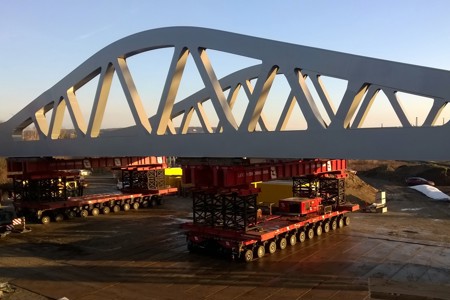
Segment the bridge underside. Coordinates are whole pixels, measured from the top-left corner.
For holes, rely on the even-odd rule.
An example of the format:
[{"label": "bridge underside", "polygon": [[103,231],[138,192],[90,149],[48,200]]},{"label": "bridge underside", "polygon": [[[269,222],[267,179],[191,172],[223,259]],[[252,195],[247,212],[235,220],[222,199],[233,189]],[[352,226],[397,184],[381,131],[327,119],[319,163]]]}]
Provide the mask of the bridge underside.
[{"label": "bridge underside", "polygon": [[[54,156],[99,157],[144,156],[148,155],[163,156],[192,157],[242,157],[265,158],[318,158],[373,159],[423,160],[449,160],[450,141],[447,137],[448,128],[437,128],[433,130],[433,135],[427,134],[428,130],[423,128],[402,129],[398,128],[390,128],[382,131],[375,129],[358,130],[354,132],[346,131],[342,134],[337,134],[331,130],[318,131],[314,133],[308,132],[288,132],[224,133],[219,135],[209,134],[189,134],[178,136],[143,136],[145,135],[110,137],[101,139],[85,140],[58,140],[50,144],[45,142],[33,142],[31,147],[27,146],[28,142],[22,142],[18,144],[5,145],[2,150],[8,153],[21,153],[21,157],[29,157]],[[436,140],[441,140],[441,144],[436,144]]]},{"label": "bridge underside", "polygon": [[[6,122],[0,125],[0,156],[11,157],[67,156],[82,157],[157,156],[203,157],[323,158],[430,160],[450,160],[449,123],[438,124],[443,118],[442,112],[450,99],[450,72],[446,71],[312,48],[203,28],[176,27],[152,30],[129,36],[106,47],[94,55]],[[173,53],[154,113],[149,114],[144,107],[146,101],[134,82],[128,63],[129,57],[163,48],[172,48]],[[135,125],[109,130],[102,126],[114,76],[118,80]],[[256,63],[219,79],[208,56],[210,50],[256,59]],[[379,94],[384,96],[398,122],[396,126],[380,126],[369,128],[363,126]],[[181,80],[189,80],[184,70],[189,59],[193,60],[204,87],[180,101],[177,96]],[[425,97],[430,103],[420,125],[407,111],[414,103],[400,97],[401,93],[416,97]],[[79,90],[94,79],[97,84],[87,119],[81,112]],[[277,78],[283,78],[288,97],[280,97],[275,104],[280,110],[278,115],[266,103]],[[330,77],[345,81],[345,91],[337,102],[331,99],[336,96],[327,90],[323,77]],[[63,134],[63,120],[67,114],[73,127],[69,136]],[[287,124],[292,121],[305,123],[302,128],[292,129]],[[237,103],[239,93],[245,96],[246,102]],[[198,124],[191,123],[194,115],[198,117]],[[148,88],[153,89],[152,82],[148,82]],[[205,108],[208,103],[213,111]],[[294,117],[295,110],[301,113]],[[201,130],[192,130],[196,125]],[[29,138],[30,127],[33,134]]]}]

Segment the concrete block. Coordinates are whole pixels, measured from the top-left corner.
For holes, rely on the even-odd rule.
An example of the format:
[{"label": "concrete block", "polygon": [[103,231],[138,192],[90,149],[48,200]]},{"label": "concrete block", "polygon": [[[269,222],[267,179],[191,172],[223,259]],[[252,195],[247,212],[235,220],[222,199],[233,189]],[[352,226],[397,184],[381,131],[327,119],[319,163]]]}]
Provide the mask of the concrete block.
[{"label": "concrete block", "polygon": [[375,203],[380,204],[385,204],[386,202],[386,192],[384,191],[378,191],[376,194],[376,196]]},{"label": "concrete block", "polygon": [[387,212],[387,208],[385,205],[384,207],[380,207],[376,208],[376,212],[379,213],[385,213]]}]

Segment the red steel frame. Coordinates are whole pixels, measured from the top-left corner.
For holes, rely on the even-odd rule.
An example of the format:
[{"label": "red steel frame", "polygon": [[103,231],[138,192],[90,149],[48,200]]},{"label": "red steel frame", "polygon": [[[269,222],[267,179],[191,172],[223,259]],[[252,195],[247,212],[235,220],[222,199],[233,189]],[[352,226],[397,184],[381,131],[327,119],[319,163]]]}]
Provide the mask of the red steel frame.
[{"label": "red steel frame", "polygon": [[130,167],[151,166],[155,168],[167,168],[167,162],[166,157],[159,157],[151,156],[149,157],[118,157],[114,158],[110,157],[98,158],[76,158],[72,159],[42,158],[31,158],[27,159],[21,158],[15,159],[10,157],[7,161],[8,175],[24,174],[38,172],[46,172],[58,170],[74,170],[107,167],[115,168]]},{"label": "red steel frame", "polygon": [[231,187],[247,186],[254,182],[281,179],[285,179],[297,176],[308,175],[331,174],[343,174],[347,166],[346,160],[341,159],[329,160],[314,159],[310,160],[300,160],[258,164],[238,166],[202,165],[186,165],[182,166],[183,172],[183,184],[191,184],[196,187],[232,188]]}]

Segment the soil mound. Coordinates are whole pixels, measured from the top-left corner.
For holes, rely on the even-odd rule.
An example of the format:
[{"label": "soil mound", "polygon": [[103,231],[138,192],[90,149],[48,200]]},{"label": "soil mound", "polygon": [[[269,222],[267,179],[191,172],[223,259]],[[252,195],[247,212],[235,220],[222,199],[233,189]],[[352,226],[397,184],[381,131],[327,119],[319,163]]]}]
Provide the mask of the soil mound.
[{"label": "soil mound", "polygon": [[376,198],[376,194],[378,190],[369,184],[364,181],[355,174],[353,173],[349,173],[346,179],[346,198],[349,202],[356,203],[360,204],[360,206],[364,207],[368,204],[374,203]]},{"label": "soil mound", "polygon": [[[433,181],[436,185],[441,186],[450,185],[450,173],[449,169],[450,165],[443,163],[429,163],[425,162],[421,163],[407,163],[399,164],[402,163],[397,161],[389,162],[384,162],[380,165],[371,168],[363,167],[364,163],[361,161],[356,164],[357,168],[353,167],[355,169],[362,168],[358,173],[365,177],[387,180],[398,183],[405,184],[405,179],[409,177],[421,177]],[[373,166],[372,160],[369,165]]]}]

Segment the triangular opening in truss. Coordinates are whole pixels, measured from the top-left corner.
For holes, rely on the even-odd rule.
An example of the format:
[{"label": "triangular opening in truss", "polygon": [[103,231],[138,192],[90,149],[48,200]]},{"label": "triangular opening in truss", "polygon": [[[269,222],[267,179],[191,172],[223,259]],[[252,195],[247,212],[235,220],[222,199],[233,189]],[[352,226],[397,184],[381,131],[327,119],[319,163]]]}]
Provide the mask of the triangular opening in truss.
[{"label": "triangular opening in truss", "polygon": [[226,99],[228,99],[230,91],[230,88],[229,88],[225,90],[224,89],[223,93]]},{"label": "triangular opening in truss", "polygon": [[41,131],[43,135],[47,136],[49,134],[50,126],[51,121],[53,113],[54,102],[51,102],[35,112],[35,116],[36,120],[35,122],[36,130]]},{"label": "triangular opening in truss", "polygon": [[398,99],[402,106],[409,121],[412,125],[417,127],[423,125],[432,107],[434,99],[430,98],[416,95],[402,92],[397,92],[396,94]]},{"label": "triangular opening in truss", "polygon": [[434,125],[435,126],[441,126],[447,124],[450,120],[450,103],[447,103],[442,110],[438,116]]},{"label": "triangular opening in truss", "polygon": [[219,119],[217,115],[216,111],[213,105],[211,100],[210,100],[203,102],[201,105],[202,108],[203,106],[203,110],[207,118],[207,125],[208,123],[211,129],[211,133],[216,132],[216,130],[219,124]]},{"label": "triangular opening in truss", "polygon": [[73,139],[77,137],[77,133],[75,129],[75,127],[68,108],[67,106],[67,102],[64,98],[61,102],[65,102],[65,105],[62,124],[60,129],[59,132],[58,139]]},{"label": "triangular opening in truss", "polygon": [[309,76],[305,78],[305,80],[308,90],[311,95],[318,110],[320,115],[327,126],[330,124],[331,120],[329,116],[332,112],[332,117],[333,117],[335,113],[332,108],[334,104],[331,105],[326,102],[326,105],[328,105],[328,111],[325,107],[323,103],[323,99],[319,95],[314,84]]},{"label": "triangular opening in truss", "polygon": [[109,129],[118,128],[122,128],[136,125],[135,121],[123,89],[119,79],[115,72],[112,80],[110,92],[108,96],[103,117],[101,124],[101,129],[105,130]]},{"label": "triangular opening in truss", "polygon": [[[371,107],[367,110],[365,119],[362,122],[359,128],[371,128],[394,127],[402,127],[402,125],[390,102],[384,92],[380,90],[373,100]],[[355,115],[352,121],[353,122],[357,114],[362,113],[361,109],[363,102],[369,100],[365,98],[369,95],[366,92],[359,106],[356,111]]]},{"label": "triangular opening in truss", "polygon": [[181,124],[184,117],[185,113],[181,113],[183,114],[180,114],[171,120],[176,133],[177,134],[181,134]]},{"label": "triangular opening in truss", "polygon": [[156,114],[158,109],[164,88],[174,52],[174,48],[170,47],[171,48],[163,48],[147,51],[127,58],[127,64],[134,81],[137,90],[139,94],[144,108],[148,116],[150,117]]},{"label": "triangular opening in truss", "polygon": [[329,96],[329,100],[335,108],[335,112],[337,111],[341,103],[348,85],[348,81],[346,80],[328,76],[321,75],[318,77],[318,81],[321,85],[323,92]]},{"label": "triangular opening in truss", "polygon": [[[269,131],[274,131],[276,128],[276,126],[282,116],[283,110],[285,106],[286,100],[289,96],[291,89],[289,84],[285,76],[281,74],[282,75],[276,75],[271,86],[267,96],[266,101],[262,110],[260,122],[257,124],[263,126],[265,125]],[[261,125],[261,119],[264,121]]]},{"label": "triangular opening in truss", "polygon": [[243,86],[239,86],[232,91],[235,93],[235,97],[234,104],[232,107],[232,113],[239,127],[241,123],[245,112],[249,103],[249,100],[246,94],[245,90]]},{"label": "triangular opening in truss", "polygon": [[[201,77],[198,69],[193,58],[190,52],[187,59],[185,68],[182,76],[177,94],[175,99],[175,103],[182,101],[187,98],[198,92],[203,90],[206,87]],[[195,101],[199,101],[203,99],[193,99]],[[208,97],[209,99],[209,90],[207,92]]]},{"label": "triangular opening in truss", "polygon": [[208,49],[207,54],[216,75],[219,80],[231,74],[252,66],[260,65],[262,61],[248,57],[233,54],[225,52]]},{"label": "triangular opening in truss", "polygon": [[[306,120],[295,98],[293,98],[292,110],[291,111],[290,115],[286,115],[286,118],[279,121],[284,122],[280,124],[279,123],[280,129],[280,130],[285,131],[296,131],[305,130],[308,128]],[[280,126],[281,124],[284,126]]]},{"label": "triangular opening in truss", "polygon": [[178,134],[179,132],[181,135],[182,128],[181,128],[184,117],[186,115],[185,111],[184,113],[180,114],[174,118],[172,119],[172,123],[176,133]]},{"label": "triangular opening in truss", "polygon": [[[28,126],[23,129],[22,132],[21,140],[26,141],[34,141],[39,140],[39,135],[35,125],[32,121]],[[29,121],[31,121],[30,119]]]},{"label": "triangular opening in truss", "polygon": [[192,113],[191,117],[190,122],[188,122],[184,125],[188,128],[186,133],[206,133],[206,132],[202,126],[202,123],[201,123],[196,110],[195,109],[190,113]]},{"label": "triangular opening in truss", "polygon": [[88,126],[91,115],[98,86],[100,76],[98,75],[91,79],[81,87],[75,91],[76,98],[82,115],[84,119],[86,126]]}]

